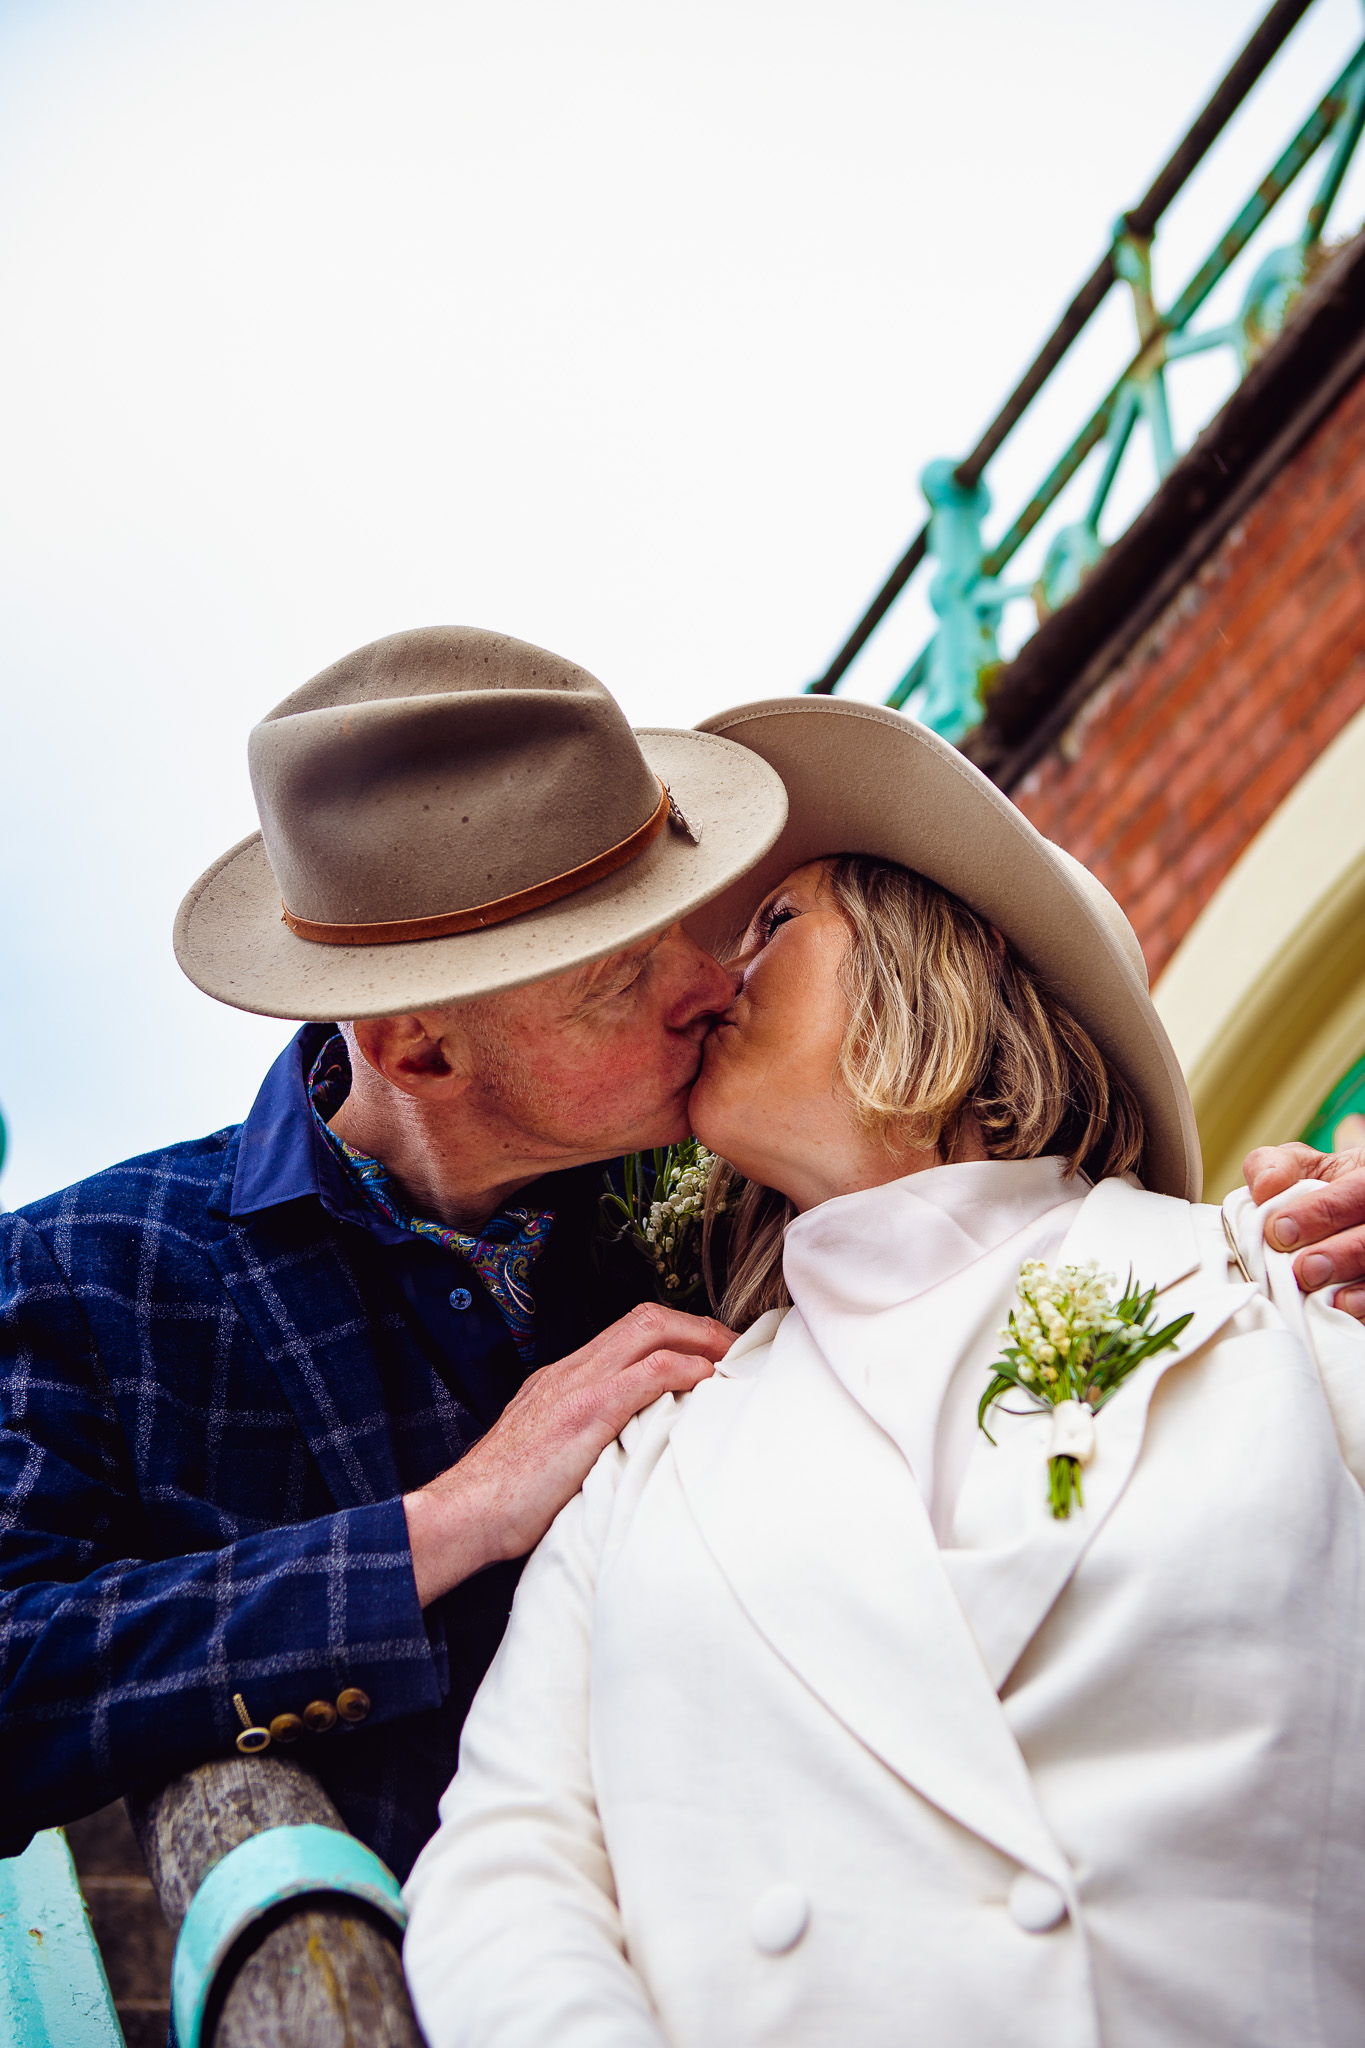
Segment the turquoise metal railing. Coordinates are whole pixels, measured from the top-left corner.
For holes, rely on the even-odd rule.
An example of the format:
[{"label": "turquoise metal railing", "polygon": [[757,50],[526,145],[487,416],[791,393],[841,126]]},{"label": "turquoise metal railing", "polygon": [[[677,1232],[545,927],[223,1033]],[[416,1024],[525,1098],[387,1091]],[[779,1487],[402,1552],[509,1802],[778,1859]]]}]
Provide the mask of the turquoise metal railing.
[{"label": "turquoise metal railing", "polygon": [[[1365,40],[1176,298],[1163,313],[1155,302],[1150,261],[1157,222],[1313,0],[1277,0],[1143,201],[1119,218],[1110,248],[982,440],[965,461],[931,461],[920,478],[930,515],[823,676],[807,689],[831,694],[924,560],[934,565],[928,594],[938,629],[886,698],[955,742],[981,720],[983,691],[1000,665],[998,630],[1006,604],[1032,599],[1040,622],[1069,600],[1106,550],[1098,529],[1136,427],[1146,427],[1159,482],[1177,460],[1166,387],[1167,366],[1199,352],[1226,347],[1244,373],[1274,337],[1320,259],[1324,231],[1365,122]],[[982,533],[991,503],[982,473],[1116,283],[1132,292],[1137,348],[1125,368],[1000,539],[988,544]],[[1255,266],[1236,319],[1200,330],[1190,323],[1310,162],[1325,150],[1327,164],[1298,234]],[[1084,513],[1054,532],[1036,581],[1008,583],[1001,575],[1095,450],[1103,452]]]}]

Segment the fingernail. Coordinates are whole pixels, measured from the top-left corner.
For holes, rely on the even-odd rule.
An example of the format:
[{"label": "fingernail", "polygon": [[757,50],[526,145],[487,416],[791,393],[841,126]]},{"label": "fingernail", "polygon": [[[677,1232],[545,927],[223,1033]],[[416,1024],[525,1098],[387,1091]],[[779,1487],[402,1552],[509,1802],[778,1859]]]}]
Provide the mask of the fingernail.
[{"label": "fingernail", "polygon": [[1356,1288],[1349,1290],[1343,1289],[1338,1291],[1334,1305],[1353,1317],[1365,1317],[1365,1289]]},{"label": "fingernail", "polygon": [[1299,1242],[1302,1234],[1297,1222],[1290,1216],[1286,1215],[1275,1219],[1272,1225],[1271,1234],[1276,1244],[1282,1248],[1288,1249]]},{"label": "fingernail", "polygon": [[1303,1285],[1310,1290],[1321,1286],[1331,1278],[1333,1268],[1331,1259],[1325,1255],[1314,1253],[1305,1256],[1301,1262],[1299,1270],[1299,1276]]}]

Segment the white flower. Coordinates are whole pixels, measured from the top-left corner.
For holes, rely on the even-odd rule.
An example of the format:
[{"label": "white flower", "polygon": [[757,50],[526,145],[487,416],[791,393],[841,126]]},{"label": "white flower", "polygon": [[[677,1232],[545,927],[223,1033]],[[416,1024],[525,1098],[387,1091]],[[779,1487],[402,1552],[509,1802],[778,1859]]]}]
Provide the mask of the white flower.
[{"label": "white flower", "polygon": [[[627,1206],[631,1214],[628,1229],[649,1259],[668,1293],[689,1296],[701,1283],[700,1239],[706,1192],[717,1157],[690,1139],[683,1147],[668,1149],[650,1181],[650,1156],[640,1154],[627,1170],[627,1204],[616,1201],[616,1211]],[[651,1189],[647,1198],[642,1191],[645,1184]]]}]

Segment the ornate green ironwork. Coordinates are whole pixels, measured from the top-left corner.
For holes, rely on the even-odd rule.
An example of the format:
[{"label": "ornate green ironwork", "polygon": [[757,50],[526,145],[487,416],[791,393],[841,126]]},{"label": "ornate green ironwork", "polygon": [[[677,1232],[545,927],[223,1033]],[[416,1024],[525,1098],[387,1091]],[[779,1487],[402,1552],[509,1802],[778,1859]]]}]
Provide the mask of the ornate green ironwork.
[{"label": "ornate green ironwork", "polygon": [[[1106,550],[1098,528],[1136,427],[1148,432],[1158,481],[1177,460],[1165,383],[1169,364],[1215,347],[1232,349],[1242,375],[1276,335],[1320,259],[1323,232],[1365,123],[1365,45],[1364,41],[1170,307],[1162,313],[1152,290],[1151,254],[1157,220],[1308,5],[1310,0],[1278,0],[1144,201],[1117,222],[1109,252],[980,444],[966,461],[935,460],[920,479],[930,509],[927,521],[826,673],[810,690],[831,693],[924,559],[935,563],[929,598],[939,623],[935,634],[886,699],[955,741],[981,720],[983,695],[999,662],[997,632],[1004,605],[1021,598],[1032,599],[1040,622],[1072,598]],[[987,546],[981,532],[990,504],[982,472],[1116,282],[1129,286],[1135,315],[1137,349],[1129,363],[999,540]],[[1309,163],[1328,144],[1328,164],[1298,235],[1257,265],[1235,320],[1199,331],[1189,324]],[[1104,453],[1084,515],[1054,532],[1036,583],[1005,584],[1000,575],[1096,449]]]}]

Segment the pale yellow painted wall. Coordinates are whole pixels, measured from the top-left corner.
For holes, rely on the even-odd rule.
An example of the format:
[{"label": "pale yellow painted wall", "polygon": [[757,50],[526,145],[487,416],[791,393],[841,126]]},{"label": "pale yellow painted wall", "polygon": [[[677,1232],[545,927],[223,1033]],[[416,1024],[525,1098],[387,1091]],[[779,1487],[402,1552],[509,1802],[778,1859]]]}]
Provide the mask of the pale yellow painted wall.
[{"label": "pale yellow painted wall", "polygon": [[1204,1150],[1206,1199],[1217,1199],[1240,1182],[1242,1156],[1254,1144],[1279,1142],[1298,1134],[1348,1067],[1365,1051],[1365,714],[1364,710],[1344,728],[1251,843],[1189,931],[1154,989],[1154,999],[1189,1080]]}]

